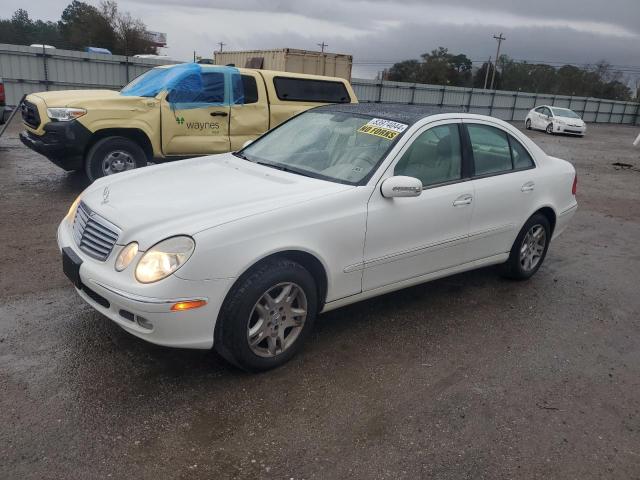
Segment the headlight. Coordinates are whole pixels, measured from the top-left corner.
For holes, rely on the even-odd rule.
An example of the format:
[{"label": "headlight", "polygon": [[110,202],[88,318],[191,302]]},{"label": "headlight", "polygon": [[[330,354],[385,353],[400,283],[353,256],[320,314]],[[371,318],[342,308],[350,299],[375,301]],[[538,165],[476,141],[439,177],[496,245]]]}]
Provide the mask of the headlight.
[{"label": "headlight", "polygon": [[47,108],[47,114],[50,119],[58,121],[69,121],[85,115],[88,112],[84,109],[78,108]]},{"label": "headlight", "polygon": [[177,236],[162,241],[157,244],[147,251],[140,259],[137,265],[135,273],[136,279],[142,283],[150,283],[158,281],[172,274],[184,264],[189,259],[193,252],[195,247],[195,243],[192,238],[185,236]]},{"label": "headlight", "polygon": [[122,249],[120,253],[116,259],[115,266],[116,271],[120,272],[127,268],[138,252],[138,242],[131,242]]}]

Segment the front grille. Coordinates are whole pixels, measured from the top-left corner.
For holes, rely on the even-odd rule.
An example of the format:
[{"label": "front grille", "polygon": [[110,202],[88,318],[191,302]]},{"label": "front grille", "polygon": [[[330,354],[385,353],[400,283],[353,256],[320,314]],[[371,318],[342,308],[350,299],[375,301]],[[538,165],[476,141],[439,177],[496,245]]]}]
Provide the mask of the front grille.
[{"label": "front grille", "polygon": [[77,209],[73,226],[73,233],[75,241],[79,248],[92,257],[98,260],[103,261],[107,259],[113,248],[118,238],[119,234],[116,227],[112,225],[91,210],[84,202],[80,202]]},{"label": "front grille", "polygon": [[38,110],[36,106],[32,103],[26,100],[22,102],[21,109],[21,113],[23,121],[29,126],[35,129],[39,127],[41,122]]}]

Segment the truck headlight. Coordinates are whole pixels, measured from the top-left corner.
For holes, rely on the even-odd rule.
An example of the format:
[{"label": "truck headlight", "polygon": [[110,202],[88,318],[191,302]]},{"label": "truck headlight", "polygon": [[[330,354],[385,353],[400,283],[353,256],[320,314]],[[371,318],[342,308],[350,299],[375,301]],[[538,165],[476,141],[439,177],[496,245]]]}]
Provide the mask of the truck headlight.
[{"label": "truck headlight", "polygon": [[135,273],[136,279],[142,283],[152,283],[160,280],[170,275],[180,268],[191,256],[195,247],[195,242],[191,237],[185,236],[176,236],[161,241],[145,252],[138,262]]},{"label": "truck headlight", "polygon": [[84,109],[80,108],[47,108],[47,114],[50,119],[58,121],[68,121],[73,120],[82,116],[88,112]]}]

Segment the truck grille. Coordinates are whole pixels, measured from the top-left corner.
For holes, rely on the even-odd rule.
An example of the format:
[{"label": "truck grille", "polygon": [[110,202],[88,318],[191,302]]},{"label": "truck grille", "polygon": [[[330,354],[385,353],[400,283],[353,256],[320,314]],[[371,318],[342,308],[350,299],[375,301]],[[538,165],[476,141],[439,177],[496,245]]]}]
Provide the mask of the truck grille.
[{"label": "truck grille", "polygon": [[26,100],[22,102],[21,109],[21,113],[24,123],[33,128],[36,129],[40,126],[41,121],[37,107],[32,103]]},{"label": "truck grille", "polygon": [[74,220],[73,229],[73,234],[75,241],[79,248],[92,257],[101,261],[105,261],[111,252],[118,238],[119,234],[115,227],[92,211],[83,201],[78,206]]}]

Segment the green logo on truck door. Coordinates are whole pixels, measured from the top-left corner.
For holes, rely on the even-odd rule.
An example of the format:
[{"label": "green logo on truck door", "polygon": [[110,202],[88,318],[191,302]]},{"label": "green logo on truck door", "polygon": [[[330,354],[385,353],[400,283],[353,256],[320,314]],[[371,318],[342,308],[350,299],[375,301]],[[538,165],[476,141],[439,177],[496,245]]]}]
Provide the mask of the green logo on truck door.
[{"label": "green logo on truck door", "polygon": [[184,117],[176,117],[176,122],[180,125],[182,125],[184,122]]}]

